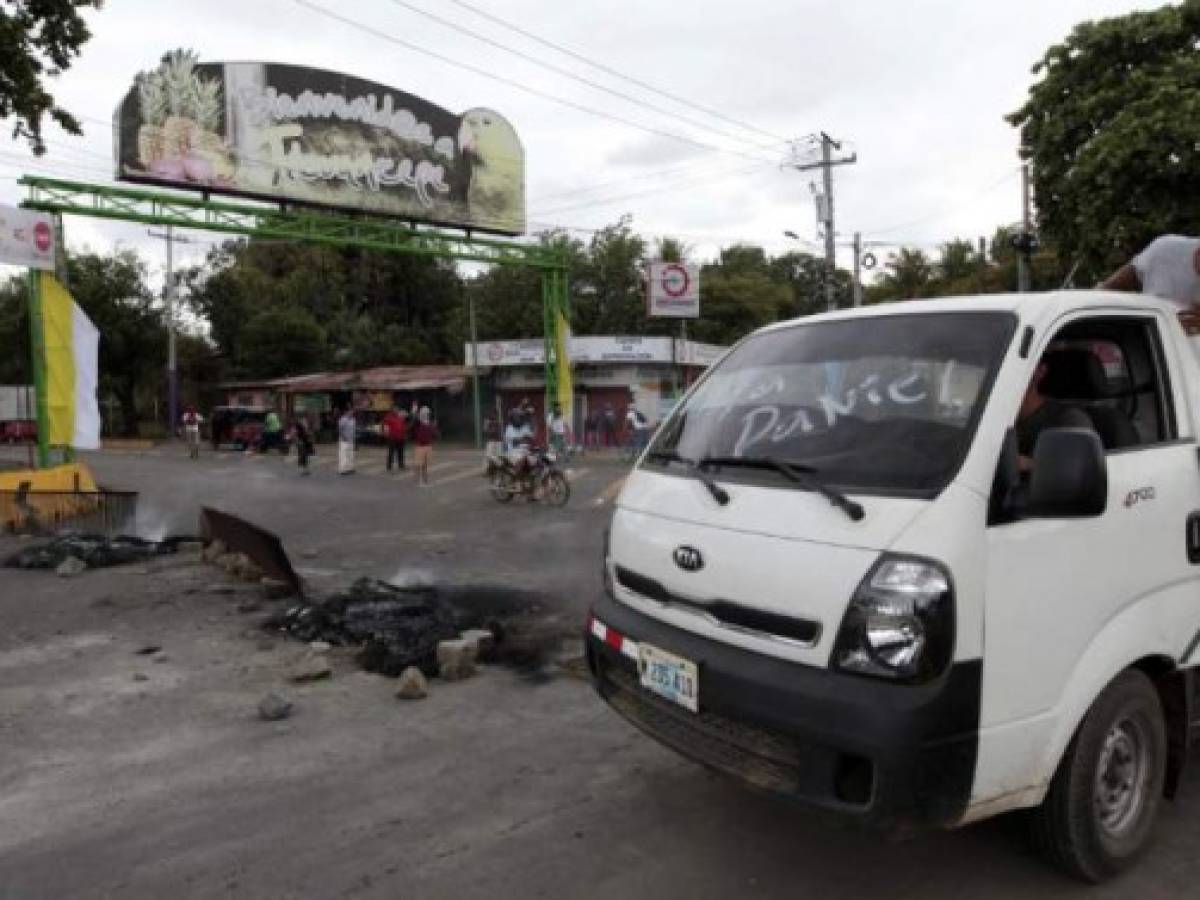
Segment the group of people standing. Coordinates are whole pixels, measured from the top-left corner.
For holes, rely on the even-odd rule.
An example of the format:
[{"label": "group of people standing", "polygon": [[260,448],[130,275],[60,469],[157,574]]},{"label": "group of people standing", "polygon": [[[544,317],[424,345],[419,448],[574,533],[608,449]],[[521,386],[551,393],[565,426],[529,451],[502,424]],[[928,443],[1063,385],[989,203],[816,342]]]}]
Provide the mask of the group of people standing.
[{"label": "group of people standing", "polygon": [[[413,463],[417,483],[424,487],[430,484],[429,470],[432,460],[434,442],[440,436],[430,408],[414,402],[410,410],[405,410],[396,404],[384,417],[380,426],[387,445],[386,470],[401,472],[406,470],[405,453],[407,444],[411,441],[414,446]],[[347,408],[338,421],[338,471],[342,476],[355,473],[355,456],[358,433],[358,421],[353,408]]]},{"label": "group of people standing", "polygon": [[[623,446],[640,450],[645,447],[651,430],[650,420],[631,401],[620,417],[611,403],[607,403],[584,417],[584,450]],[[484,422],[484,433],[489,445],[489,452],[511,452],[517,443],[531,444],[537,436],[535,428],[536,409],[527,398],[508,410],[502,431],[495,417],[490,415]],[[549,447],[566,456],[578,448],[575,435],[561,405],[555,401],[545,417],[545,439]]]},{"label": "group of people standing", "polygon": [[603,407],[588,415],[584,422],[585,448],[590,449],[621,446],[623,437],[626,445],[635,449],[642,449],[648,440],[650,425],[649,421],[632,401],[625,408],[623,432],[620,426],[618,415],[611,403],[605,403]]}]

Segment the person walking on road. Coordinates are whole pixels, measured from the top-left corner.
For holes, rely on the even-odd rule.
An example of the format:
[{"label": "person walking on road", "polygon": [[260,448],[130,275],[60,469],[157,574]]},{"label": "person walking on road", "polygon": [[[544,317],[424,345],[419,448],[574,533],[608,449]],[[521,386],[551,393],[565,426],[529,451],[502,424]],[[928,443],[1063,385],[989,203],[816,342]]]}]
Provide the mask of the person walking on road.
[{"label": "person walking on road", "polygon": [[198,459],[200,443],[200,427],[202,419],[193,406],[189,405],[185,410],[182,418],[190,459]]},{"label": "person walking on road", "polygon": [[589,411],[584,421],[584,450],[593,450],[599,448],[599,441],[600,421],[598,413],[594,411]]},{"label": "person walking on road", "polygon": [[629,444],[629,452],[633,455],[640,453],[645,448],[649,434],[649,423],[645,415],[631,402],[627,408],[626,415],[627,437]]},{"label": "person walking on road", "polygon": [[307,476],[311,474],[308,464],[309,459],[315,450],[312,430],[305,417],[301,415],[295,419],[293,431],[297,452],[298,464],[301,476]]},{"label": "person walking on road", "polygon": [[608,447],[613,446],[617,443],[616,438],[617,425],[616,414],[610,402],[604,405],[601,420],[601,425],[603,441],[604,446]]},{"label": "person walking on road", "polygon": [[430,486],[429,469],[432,458],[434,440],[438,435],[437,426],[432,420],[431,410],[427,407],[420,407],[413,437],[415,445],[414,462],[418,484],[425,486]]},{"label": "person walking on road", "polygon": [[338,421],[338,471],[341,476],[355,473],[355,444],[357,432],[357,422],[352,408],[348,406]]},{"label": "person walking on road", "polygon": [[551,412],[547,417],[547,426],[548,440],[550,447],[560,455],[565,455],[567,451],[567,425],[560,403],[554,403]]},{"label": "person walking on road", "polygon": [[271,449],[283,447],[283,425],[276,410],[272,409],[267,412],[264,422],[260,448],[261,452],[266,453]]},{"label": "person walking on road", "polygon": [[394,406],[384,417],[382,424],[388,447],[386,465],[386,470],[391,473],[394,461],[398,462],[398,471],[403,471],[405,467],[405,446],[408,435],[408,423],[405,416],[400,410],[399,406]]}]

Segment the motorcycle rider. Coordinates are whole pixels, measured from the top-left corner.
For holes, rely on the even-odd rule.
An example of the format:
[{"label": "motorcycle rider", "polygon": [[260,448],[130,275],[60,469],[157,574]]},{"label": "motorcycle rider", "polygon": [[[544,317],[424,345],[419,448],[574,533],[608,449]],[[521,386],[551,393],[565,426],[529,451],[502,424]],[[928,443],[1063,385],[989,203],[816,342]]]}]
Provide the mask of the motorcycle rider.
[{"label": "motorcycle rider", "polygon": [[522,479],[527,473],[529,454],[533,441],[533,431],[527,416],[520,407],[515,407],[509,411],[508,422],[504,434],[504,450],[517,478]]}]

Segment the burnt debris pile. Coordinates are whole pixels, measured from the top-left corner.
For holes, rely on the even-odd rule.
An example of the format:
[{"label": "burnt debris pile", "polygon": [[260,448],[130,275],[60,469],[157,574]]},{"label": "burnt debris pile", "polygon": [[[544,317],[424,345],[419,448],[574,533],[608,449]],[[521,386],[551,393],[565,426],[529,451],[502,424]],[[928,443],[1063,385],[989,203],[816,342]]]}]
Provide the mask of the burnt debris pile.
[{"label": "burnt debris pile", "polygon": [[363,577],[355,581],[348,590],[330,596],[322,601],[294,606],[265,623],[267,628],[284,630],[296,638],[307,642],[322,640],[331,644],[361,647],[359,660],[365,670],[396,678],[408,666],[415,666],[430,676],[438,674],[437,648],[439,643],[459,636],[454,611],[434,587],[399,587],[377,580]]},{"label": "burnt debris pile", "polygon": [[110,538],[103,535],[84,533],[67,533],[47,542],[24,548],[7,558],[4,563],[5,567],[31,569],[54,569],[71,557],[91,568],[123,565],[175,553],[181,543],[192,542],[195,538],[174,535],[158,542],[129,535],[120,535]]}]

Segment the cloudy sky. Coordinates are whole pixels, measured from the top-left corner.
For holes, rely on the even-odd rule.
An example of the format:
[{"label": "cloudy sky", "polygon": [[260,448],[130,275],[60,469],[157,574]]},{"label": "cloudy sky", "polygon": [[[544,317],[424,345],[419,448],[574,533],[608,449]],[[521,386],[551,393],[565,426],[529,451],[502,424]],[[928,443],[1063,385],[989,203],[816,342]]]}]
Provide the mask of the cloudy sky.
[{"label": "cloudy sky", "polygon": [[[350,3],[328,0],[111,0],[89,17],[94,35],[73,67],[51,86],[58,100],[82,119],[86,134],[76,139],[51,128],[48,154],[37,160],[15,141],[0,151],[0,203],[20,202],[16,177],[27,172],[98,182],[111,180],[111,114],[137,71],[153,67],[163,52],[179,46],[193,47],[204,60],[269,60],[344,71],[414,93],[452,111],[487,105],[507,115],[523,138],[527,157],[528,210],[531,229],[557,224],[580,229],[580,237],[628,212],[642,234],[679,236],[703,259],[730,242],[755,242],[777,253],[795,244],[781,235],[788,228],[807,241],[817,241],[809,174],[785,168],[789,141],[825,130],[858,156],[857,164],[836,169],[836,211],[839,242],[861,230],[865,240],[931,247],[953,236],[979,237],[1021,215],[1016,134],[1001,117],[1019,106],[1031,82],[1030,66],[1079,21],[1163,5],[1129,0],[1015,0],[1002,4],[946,0],[694,0],[685,4],[660,0],[360,0]],[[141,227],[74,218],[67,223],[68,243],[103,249],[119,244],[136,246],[157,266],[164,251]],[[183,257],[200,257],[216,236],[197,232]]]}]

